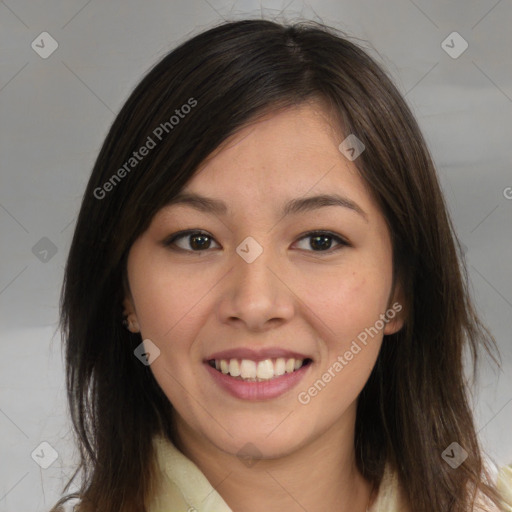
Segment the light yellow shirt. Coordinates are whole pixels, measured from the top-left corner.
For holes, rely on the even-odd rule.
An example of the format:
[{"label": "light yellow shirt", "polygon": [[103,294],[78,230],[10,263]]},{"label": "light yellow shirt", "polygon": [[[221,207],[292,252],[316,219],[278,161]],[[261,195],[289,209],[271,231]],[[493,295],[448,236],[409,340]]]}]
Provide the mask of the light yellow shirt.
[{"label": "light yellow shirt", "polygon": [[[163,437],[157,436],[154,440],[156,450],[157,464],[162,476],[160,489],[150,505],[150,512],[233,512],[220,495],[212,486],[198,467],[169,441]],[[402,512],[406,510],[402,503],[402,494],[397,475],[386,465],[383,477],[377,496],[368,512]],[[499,489],[504,493],[508,500],[512,501],[512,465],[503,467],[499,472],[497,483]],[[508,510],[512,512],[512,507]]]}]

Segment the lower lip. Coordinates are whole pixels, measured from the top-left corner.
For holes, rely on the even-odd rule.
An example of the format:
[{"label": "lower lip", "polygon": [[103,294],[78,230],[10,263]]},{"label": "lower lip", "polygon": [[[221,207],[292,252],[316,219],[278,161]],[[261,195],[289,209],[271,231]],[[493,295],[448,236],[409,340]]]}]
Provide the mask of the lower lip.
[{"label": "lower lip", "polygon": [[207,362],[205,365],[210,374],[218,385],[233,396],[240,399],[257,401],[270,399],[278,397],[295,387],[304,376],[312,364],[312,362],[291,373],[286,373],[282,376],[276,377],[267,381],[253,382],[249,382],[237,379],[221,372],[212,367]]}]

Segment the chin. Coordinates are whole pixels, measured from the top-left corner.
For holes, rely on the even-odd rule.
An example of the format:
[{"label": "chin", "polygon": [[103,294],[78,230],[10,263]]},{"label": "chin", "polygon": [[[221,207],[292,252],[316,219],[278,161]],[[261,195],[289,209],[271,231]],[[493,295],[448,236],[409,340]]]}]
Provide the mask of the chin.
[{"label": "chin", "polygon": [[[240,425],[240,429],[235,431],[242,433],[232,437],[224,431],[217,432],[218,436],[212,437],[213,431],[204,436],[220,450],[231,455],[236,456],[242,459],[249,458],[277,459],[289,455],[307,443],[308,437],[305,432],[303,427],[291,430],[289,425],[285,427],[277,422],[274,425],[274,430],[258,428],[257,423],[251,421],[251,424]],[[282,426],[282,432],[278,431]]]}]

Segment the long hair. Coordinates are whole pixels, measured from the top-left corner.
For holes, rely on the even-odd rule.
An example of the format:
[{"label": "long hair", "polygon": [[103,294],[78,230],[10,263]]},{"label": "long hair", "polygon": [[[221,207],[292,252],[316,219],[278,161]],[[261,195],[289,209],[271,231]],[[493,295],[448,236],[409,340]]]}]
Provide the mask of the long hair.
[{"label": "long hair", "polygon": [[[132,352],[141,342],[140,334],[131,334],[122,326],[122,304],[126,281],[126,258],[132,244],[147,228],[156,212],[181,190],[202,163],[222,142],[259,116],[315,98],[323,99],[345,135],[354,133],[367,148],[354,163],[373,194],[389,226],[393,251],[393,270],[404,289],[406,318],[404,327],[394,335],[385,336],[376,364],[358,400],[355,446],[358,467],[364,477],[378,486],[387,460],[394,468],[410,504],[416,512],[467,512],[478,491],[498,505],[502,499],[485,467],[469,402],[470,387],[463,368],[464,355],[471,355],[475,375],[479,351],[483,348],[497,364],[495,340],[478,319],[467,288],[467,272],[428,149],[412,113],[388,75],[363,47],[333,28],[308,21],[289,25],[263,20],[244,20],[224,23],[188,39],[158,62],[135,88],[111,126],[96,161],[84,195],[67,262],[61,298],[61,326],[66,356],[67,392],[73,428],[81,459],[81,512],[146,512],[155,476],[152,437],[159,433],[176,443],[172,406],[147,366],[141,365]],[[467,459],[455,470],[442,460],[441,453],[455,440],[469,453]]]}]

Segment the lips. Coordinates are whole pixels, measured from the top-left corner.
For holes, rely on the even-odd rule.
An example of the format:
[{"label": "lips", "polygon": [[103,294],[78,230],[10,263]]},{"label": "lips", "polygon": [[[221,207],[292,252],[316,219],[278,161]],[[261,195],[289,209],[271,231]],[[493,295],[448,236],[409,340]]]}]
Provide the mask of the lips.
[{"label": "lips", "polygon": [[250,349],[239,348],[215,353],[209,356],[206,361],[209,365],[222,373],[238,379],[250,382],[259,382],[265,380],[269,380],[300,369],[305,364],[311,362],[310,358],[303,354],[282,349],[274,348],[257,351]]},{"label": "lips", "polygon": [[203,362],[216,383],[232,395],[238,398],[254,400],[263,400],[277,397],[296,385],[302,378],[313,360],[305,354],[278,348],[267,349],[259,351],[239,348],[215,353],[207,357]]}]

